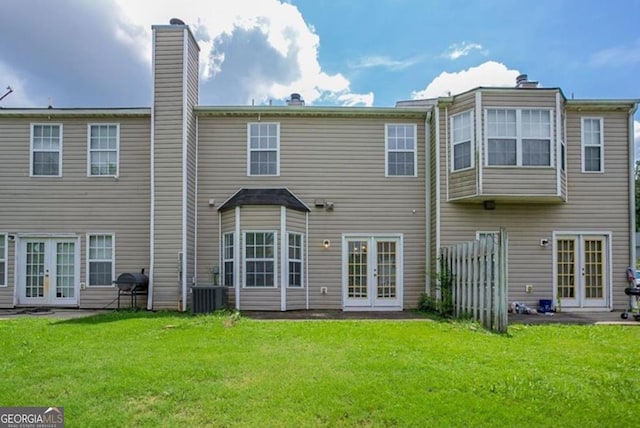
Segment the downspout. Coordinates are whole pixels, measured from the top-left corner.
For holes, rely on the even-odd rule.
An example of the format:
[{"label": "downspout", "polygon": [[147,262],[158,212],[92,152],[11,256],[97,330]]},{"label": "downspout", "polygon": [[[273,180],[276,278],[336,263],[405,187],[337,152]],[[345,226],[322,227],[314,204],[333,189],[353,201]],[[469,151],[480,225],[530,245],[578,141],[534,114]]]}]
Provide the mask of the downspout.
[{"label": "downspout", "polygon": [[241,282],[239,277],[240,273],[240,262],[241,264],[240,256],[241,252],[239,247],[240,245],[240,235],[241,227],[240,223],[241,219],[240,210],[239,206],[235,208],[235,222],[234,245],[234,275],[235,298],[235,302],[236,310],[240,310],[240,290]]},{"label": "downspout", "polygon": [[629,139],[629,202],[630,210],[629,214],[630,220],[630,261],[629,266],[636,267],[636,250],[635,252],[636,241],[635,237],[636,225],[635,210],[636,212],[635,191],[635,153],[634,130],[634,115],[637,109],[637,102],[629,111],[628,125]]},{"label": "downspout", "polygon": [[430,294],[431,288],[431,275],[429,274],[431,266],[430,262],[431,260],[431,235],[430,231],[431,221],[430,200],[431,172],[430,168],[431,164],[430,139],[431,133],[430,126],[432,111],[428,111],[425,116],[425,200],[425,269],[424,273],[425,277],[425,293]]},{"label": "downspout", "polygon": [[153,28],[152,37],[152,81],[153,87],[152,91],[151,112],[150,150],[150,213],[150,254],[149,277],[147,304],[147,310],[153,310],[154,273],[155,259],[155,170],[155,75],[156,37],[156,30]]},{"label": "downspout", "polygon": [[305,240],[304,238],[305,246],[305,250],[304,259],[305,267],[304,265],[306,295],[305,296],[306,301],[305,304],[305,309],[309,310],[309,276],[308,271],[309,271],[308,267],[309,265],[308,261],[309,247],[308,243],[309,239],[308,240],[309,234],[309,212],[305,212]]},{"label": "downspout", "polygon": [[194,190],[194,260],[194,280],[192,280],[192,285],[197,285],[198,281],[198,211],[198,162],[199,146],[198,142],[199,134],[198,129],[199,123],[198,116],[195,116],[196,123],[195,132],[195,153]]},{"label": "downspout", "polygon": [[[439,273],[440,269],[440,265],[437,261],[440,255],[441,238],[440,221],[441,204],[440,197],[441,197],[440,192],[440,108],[437,104],[435,112],[435,120],[436,124],[435,129],[436,134],[435,137],[435,172],[436,178],[435,188],[436,196],[435,194],[436,214],[435,237],[436,241],[435,243],[436,249],[435,253],[436,259],[436,273]],[[440,300],[440,292],[439,288],[436,288],[436,298]]]}]

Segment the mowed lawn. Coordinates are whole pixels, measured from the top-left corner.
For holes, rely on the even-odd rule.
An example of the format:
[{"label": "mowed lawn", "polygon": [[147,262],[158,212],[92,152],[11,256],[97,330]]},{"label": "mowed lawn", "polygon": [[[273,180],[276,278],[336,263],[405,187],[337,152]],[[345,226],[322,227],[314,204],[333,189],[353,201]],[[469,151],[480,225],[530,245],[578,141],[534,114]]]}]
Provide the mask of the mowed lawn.
[{"label": "mowed lawn", "polygon": [[64,406],[66,427],[203,427],[207,426],[274,427],[356,426],[423,427],[531,426],[579,427],[636,426],[640,418],[640,328],[620,326],[511,325],[507,336],[489,333],[469,322],[395,321],[260,321],[226,315],[196,316],[170,313],[120,312],[67,321],[34,317],[0,321],[0,406]]}]

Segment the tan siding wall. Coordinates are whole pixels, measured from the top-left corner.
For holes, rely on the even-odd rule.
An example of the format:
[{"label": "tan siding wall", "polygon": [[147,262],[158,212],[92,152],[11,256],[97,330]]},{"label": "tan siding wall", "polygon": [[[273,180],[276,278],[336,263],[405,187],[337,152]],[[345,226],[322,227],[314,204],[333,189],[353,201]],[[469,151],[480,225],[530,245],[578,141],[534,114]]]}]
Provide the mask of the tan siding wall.
[{"label": "tan siding wall", "polygon": [[448,111],[449,117],[456,114],[464,112],[468,110],[473,110],[475,115],[475,91],[456,96],[454,98],[454,103],[448,107]]},{"label": "tan siding wall", "polygon": [[188,37],[188,52],[187,73],[186,80],[187,84],[186,89],[187,149],[187,244],[187,279],[190,286],[196,274],[195,268],[196,256],[196,200],[197,148],[197,131],[196,118],[193,112],[193,107],[198,104],[199,64],[199,48],[193,37]]},{"label": "tan siding wall", "polygon": [[437,169],[436,167],[438,163],[437,150],[438,145],[436,129],[441,125],[436,121],[435,110],[430,122],[431,131],[429,146],[430,154],[429,170],[430,178],[430,187],[429,191],[430,203],[429,205],[430,213],[429,233],[431,244],[429,249],[430,253],[430,264],[425,270],[425,275],[427,275],[431,292],[434,292],[435,286],[432,280],[432,274],[436,272],[437,254],[437,223],[438,213],[437,208],[440,201],[437,198]]},{"label": "tan siding wall", "polygon": [[551,108],[555,109],[556,105],[556,96],[557,90],[550,89],[548,90],[522,89],[513,91],[500,90],[496,91],[482,90],[482,108],[498,107],[517,108],[525,107],[526,108]]},{"label": "tan siding wall", "polygon": [[473,196],[477,194],[476,181],[477,170],[475,169],[452,173],[449,172],[448,179],[449,177],[448,196],[449,200]]},{"label": "tan siding wall", "polygon": [[[551,299],[553,294],[552,258],[554,245],[542,248],[539,244],[541,238],[551,239],[553,231],[583,232],[598,231],[612,232],[612,267],[614,294],[614,307],[621,309],[625,307],[628,301],[623,291],[626,285],[625,270],[629,262],[630,229],[629,212],[628,130],[626,113],[592,113],[583,111],[579,114],[571,111],[567,116],[568,128],[568,188],[569,202],[561,205],[520,205],[498,204],[493,211],[484,210],[482,206],[444,203],[442,207],[442,245],[475,239],[475,231],[491,231],[505,226],[509,234],[509,301],[522,301],[535,306],[539,299]],[[581,174],[580,116],[604,116],[605,160],[605,174]],[[533,293],[525,294],[525,284],[533,284]]]},{"label": "tan siding wall", "polygon": [[[0,200],[4,201],[0,215],[0,229],[13,234],[28,233],[74,233],[81,237],[80,282],[86,282],[86,233],[114,233],[116,241],[116,276],[123,272],[137,272],[142,268],[149,268],[149,216],[150,192],[149,153],[150,129],[149,118],[106,118],[84,117],[59,119],[52,116],[51,123],[61,123],[63,127],[63,176],[51,178],[39,177],[29,177],[30,148],[30,124],[46,122],[38,118],[0,118]],[[87,124],[100,123],[120,123],[120,174],[118,179],[103,177],[87,177]],[[88,287],[80,292],[80,307],[104,307],[116,297],[116,288],[94,288]],[[4,306],[13,304],[13,290],[0,289],[0,305]],[[12,258],[9,265],[9,279],[13,285],[15,276],[15,264]],[[14,242],[9,242],[10,256],[14,255]]]},{"label": "tan siding wall", "polygon": [[513,167],[509,168],[497,167],[485,167],[483,170],[483,189],[482,193],[486,195],[539,195],[552,196],[557,194],[557,173],[555,168]]},{"label": "tan siding wall", "polygon": [[[341,269],[341,242],[343,233],[404,233],[405,295],[404,307],[416,307],[420,293],[424,290],[425,206],[424,193],[424,121],[417,121],[418,148],[418,177],[384,178],[384,127],[385,123],[404,122],[398,120],[347,118],[312,118],[306,117],[274,119],[262,116],[261,121],[276,121],[281,123],[281,177],[246,177],[247,122],[258,119],[204,117],[199,118],[199,196],[199,210],[206,212],[207,198],[224,201],[241,187],[287,187],[312,209],[309,218],[309,287],[311,308],[342,308]],[[200,215],[199,220],[199,263],[206,265],[208,260],[217,259],[217,223],[207,215]],[[335,211],[329,212],[312,207],[315,199],[335,202]],[[321,244],[324,239],[331,239],[331,249],[325,250]],[[327,287],[329,291],[325,296],[320,293],[320,287]]]},{"label": "tan siding wall", "polygon": [[[287,209],[286,215],[287,217],[287,230],[289,231],[296,232],[304,234],[305,233],[306,219],[306,213],[291,209]],[[305,239],[306,242],[306,236]]]},{"label": "tan siding wall", "polygon": [[160,27],[155,30],[155,79],[154,83],[155,145],[155,211],[154,215],[155,227],[153,287],[154,291],[153,304],[154,309],[178,309],[181,298],[180,277],[178,269],[179,254],[182,250],[182,135],[183,115],[183,75],[184,31],[181,27],[173,28]]},{"label": "tan siding wall", "polygon": [[[299,233],[303,234],[303,277],[305,276],[307,268],[305,261],[306,261],[307,243],[307,238],[305,230],[305,220],[306,214],[295,210],[287,209],[287,231]],[[304,288],[300,289],[296,288],[287,288],[286,293],[286,298],[287,310],[305,309],[306,305],[306,276],[303,280]]]}]

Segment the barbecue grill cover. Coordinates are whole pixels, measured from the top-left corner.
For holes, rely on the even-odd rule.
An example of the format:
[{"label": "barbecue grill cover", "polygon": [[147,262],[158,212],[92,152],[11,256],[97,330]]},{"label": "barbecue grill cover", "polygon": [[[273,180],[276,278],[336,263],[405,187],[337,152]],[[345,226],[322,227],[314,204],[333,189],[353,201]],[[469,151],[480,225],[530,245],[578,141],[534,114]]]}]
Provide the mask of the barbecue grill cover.
[{"label": "barbecue grill cover", "polygon": [[148,287],[148,276],[142,273],[121,273],[115,282],[118,287],[121,291],[131,291],[135,290],[136,292],[146,291]]}]

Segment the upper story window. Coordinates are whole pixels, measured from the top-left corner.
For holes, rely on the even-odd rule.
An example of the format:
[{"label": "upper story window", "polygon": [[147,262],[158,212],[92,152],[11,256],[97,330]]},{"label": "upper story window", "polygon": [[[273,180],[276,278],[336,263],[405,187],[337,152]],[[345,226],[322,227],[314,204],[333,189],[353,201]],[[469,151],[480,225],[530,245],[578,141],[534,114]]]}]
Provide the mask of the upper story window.
[{"label": "upper story window", "polygon": [[452,146],[451,150],[452,167],[452,171],[456,171],[466,169],[473,166],[473,138],[472,111],[467,111],[451,117],[451,138]]},{"label": "upper story window", "polygon": [[551,137],[552,133],[551,110],[525,109],[486,109],[487,158],[487,165],[492,166],[552,166]]},{"label": "upper story window", "polygon": [[62,174],[62,124],[33,124],[31,131],[31,153],[30,172],[31,176],[49,176],[60,177]]},{"label": "upper story window", "polygon": [[119,143],[119,128],[118,124],[89,124],[88,129],[88,176],[118,176]]},{"label": "upper story window", "polygon": [[113,286],[112,282],[114,277],[114,235],[90,234],[87,238],[87,273],[89,286]]},{"label": "upper story window", "polygon": [[278,176],[280,172],[279,167],[279,148],[280,142],[279,127],[279,123],[248,123],[248,175],[253,176]]},{"label": "upper story window", "polygon": [[603,134],[603,118],[582,118],[582,172],[604,172]]},{"label": "upper story window", "polygon": [[386,148],[385,153],[386,157],[385,176],[417,176],[417,161],[416,136],[417,134],[416,125],[410,124],[386,124]]},{"label": "upper story window", "polygon": [[246,287],[276,287],[276,262],[275,258],[276,238],[274,232],[245,232],[244,236],[245,252],[245,268],[244,270]]}]

